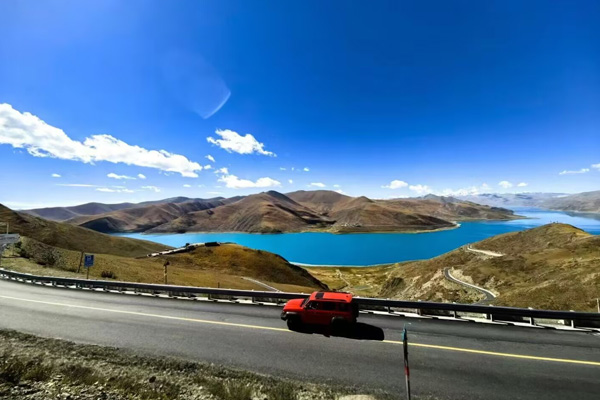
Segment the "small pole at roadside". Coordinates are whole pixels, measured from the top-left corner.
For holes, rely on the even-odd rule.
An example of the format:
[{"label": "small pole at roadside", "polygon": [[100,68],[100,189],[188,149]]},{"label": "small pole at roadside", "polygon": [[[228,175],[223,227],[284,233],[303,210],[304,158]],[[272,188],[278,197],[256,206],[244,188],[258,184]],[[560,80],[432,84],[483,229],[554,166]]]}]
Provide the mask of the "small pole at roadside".
[{"label": "small pole at roadside", "polygon": [[600,312],[600,298],[597,298],[597,308],[599,314]]},{"label": "small pole at roadside", "polygon": [[81,254],[80,259],[78,266],[77,273],[81,272],[80,271],[81,266],[83,261],[84,256],[84,252],[82,250]]},{"label": "small pole at roadside", "polygon": [[86,280],[89,280],[89,271],[91,267],[87,266],[89,267],[86,267]]},{"label": "small pole at roadside", "polygon": [[410,381],[410,374],[408,356],[408,346],[407,331],[405,326],[402,332],[403,351],[404,369],[406,386],[406,390],[407,400],[411,400]]},{"label": "small pole at roadside", "polygon": [[167,259],[164,264],[164,280],[165,286],[167,283],[167,268],[170,264],[170,263]]}]

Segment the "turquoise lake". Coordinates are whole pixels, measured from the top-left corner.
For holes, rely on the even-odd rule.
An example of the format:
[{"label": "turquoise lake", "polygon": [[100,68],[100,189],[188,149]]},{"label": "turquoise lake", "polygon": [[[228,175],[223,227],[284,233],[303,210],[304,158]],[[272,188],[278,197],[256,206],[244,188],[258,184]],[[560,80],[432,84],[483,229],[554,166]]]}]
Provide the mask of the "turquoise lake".
[{"label": "turquoise lake", "polygon": [[292,262],[319,265],[333,265],[364,266],[435,257],[465,244],[475,242],[499,234],[526,229],[553,222],[559,222],[573,225],[593,234],[600,234],[600,214],[576,214],[534,209],[514,208],[515,212],[529,218],[510,221],[463,222],[459,228],[445,231],[415,234],[399,233],[371,233],[349,234],[313,233],[258,234],[238,233],[197,233],[148,235],[142,234],[121,234],[120,236],[149,240],[179,248],[187,243],[194,243],[214,241],[221,242],[234,242],[251,248],[265,250],[279,254]]}]

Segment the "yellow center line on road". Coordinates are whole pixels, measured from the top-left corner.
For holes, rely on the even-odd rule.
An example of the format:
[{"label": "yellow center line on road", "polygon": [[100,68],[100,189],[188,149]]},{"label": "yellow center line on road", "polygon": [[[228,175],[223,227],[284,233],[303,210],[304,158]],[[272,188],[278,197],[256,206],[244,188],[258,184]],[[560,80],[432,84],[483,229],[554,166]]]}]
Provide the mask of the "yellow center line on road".
[{"label": "yellow center line on road", "polygon": [[[49,305],[64,307],[116,313],[141,316],[145,317],[165,319],[207,324],[273,331],[291,333],[288,329],[255,325],[189,318],[139,312],[104,308],[61,303],[36,300],[0,295],[0,298],[19,301]],[[504,353],[472,349],[419,343],[410,342],[408,347],[417,347],[433,349],[477,354],[502,357],[520,359],[561,363],[577,364],[595,366],[600,366],[600,362],[534,356],[508,353]],[[383,340],[382,343],[398,345],[402,345],[402,341]]]}]

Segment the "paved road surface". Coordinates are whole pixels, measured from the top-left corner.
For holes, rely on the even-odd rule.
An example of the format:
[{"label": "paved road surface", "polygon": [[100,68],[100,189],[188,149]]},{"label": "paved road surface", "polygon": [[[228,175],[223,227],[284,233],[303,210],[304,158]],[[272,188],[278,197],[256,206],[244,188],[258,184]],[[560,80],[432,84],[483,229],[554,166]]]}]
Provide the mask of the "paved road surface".
[{"label": "paved road surface", "polygon": [[[287,331],[279,317],[280,309],[275,307],[186,301],[43,287],[0,280],[0,328],[9,328],[44,336],[131,349],[152,355],[168,355],[241,367],[250,370],[292,377],[385,389],[402,393],[403,383],[400,339],[403,325],[407,324],[411,341],[410,352],[413,393],[443,399],[597,399],[600,392],[600,338],[597,334],[499,326],[466,322],[446,322],[433,320],[367,315],[360,315],[363,322],[382,328],[386,341],[365,341]],[[562,359],[550,361],[543,358]]]},{"label": "paved road surface", "polygon": [[486,297],[484,299],[474,304],[488,304],[497,297],[493,293],[488,290],[469,283],[460,280],[451,275],[449,268],[444,268],[444,275],[446,279],[460,285],[465,286],[481,293]]}]

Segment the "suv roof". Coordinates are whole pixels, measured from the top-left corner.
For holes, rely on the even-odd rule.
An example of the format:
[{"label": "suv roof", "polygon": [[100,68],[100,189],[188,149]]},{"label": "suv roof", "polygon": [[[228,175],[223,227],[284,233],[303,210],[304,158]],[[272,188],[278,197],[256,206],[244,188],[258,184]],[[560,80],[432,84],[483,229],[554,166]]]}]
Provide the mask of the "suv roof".
[{"label": "suv roof", "polygon": [[352,301],[353,295],[349,293],[341,292],[313,292],[309,298],[311,300],[316,300],[333,301],[350,303]]}]

